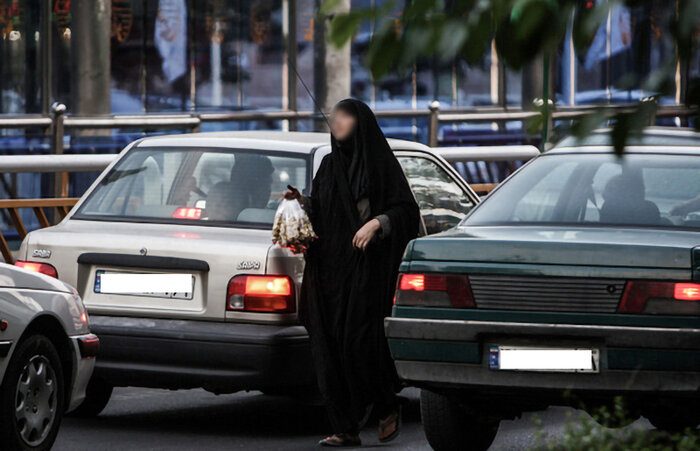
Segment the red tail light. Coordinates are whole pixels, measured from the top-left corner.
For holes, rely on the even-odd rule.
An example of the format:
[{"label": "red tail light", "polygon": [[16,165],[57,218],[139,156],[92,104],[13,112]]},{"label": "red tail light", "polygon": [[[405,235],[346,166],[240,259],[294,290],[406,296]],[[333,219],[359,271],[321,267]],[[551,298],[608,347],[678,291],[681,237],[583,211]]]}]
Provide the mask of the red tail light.
[{"label": "red tail light", "polygon": [[290,277],[284,276],[250,275],[239,275],[232,278],[228,285],[227,300],[227,310],[239,311],[272,312],[282,313],[296,311],[294,284]]},{"label": "red tail light", "polygon": [[58,279],[57,270],[52,265],[45,263],[34,262],[26,261],[21,261],[19,260],[15,262],[15,266],[20,267],[26,270],[41,273]]},{"label": "red tail light", "polygon": [[78,338],[78,342],[81,355],[81,357],[90,359],[94,357],[98,354],[100,346],[100,341],[98,337],[93,334],[89,334],[89,335]]},{"label": "red tail light", "polygon": [[401,274],[394,302],[398,305],[427,306],[440,306],[464,308],[471,308],[475,307],[472,293],[468,278],[464,275],[418,274]]},{"label": "red tail light", "polygon": [[188,219],[197,220],[201,218],[202,210],[199,208],[193,208],[181,207],[176,209],[172,216],[173,218],[180,219]]},{"label": "red tail light", "polygon": [[700,304],[692,301],[700,301],[700,284],[691,283],[631,281],[627,283],[618,311],[622,313],[681,314],[700,314]]},{"label": "red tail light", "polygon": [[425,290],[425,276],[421,274],[403,274],[400,276],[399,289],[404,291],[408,290],[423,291]]},{"label": "red tail light", "polygon": [[678,300],[691,301],[700,301],[700,284],[690,283],[676,283],[674,291],[674,298]]}]

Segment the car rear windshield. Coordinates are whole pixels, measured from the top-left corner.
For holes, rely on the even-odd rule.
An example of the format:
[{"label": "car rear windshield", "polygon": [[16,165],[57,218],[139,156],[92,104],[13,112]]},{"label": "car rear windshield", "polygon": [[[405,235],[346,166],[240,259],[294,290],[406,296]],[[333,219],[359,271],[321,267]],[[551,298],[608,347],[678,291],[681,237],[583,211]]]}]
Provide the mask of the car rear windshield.
[{"label": "car rear windshield", "polygon": [[562,224],[587,225],[618,225],[673,228],[700,228],[700,156],[682,155],[628,154],[621,158],[608,154],[561,154],[540,157],[525,167],[495,191],[463,221],[463,225]]},{"label": "car rear windshield", "polygon": [[136,147],[129,151],[101,181],[74,217],[80,219],[131,220],[141,222],[155,222],[205,224],[236,224],[267,227],[272,224],[275,212],[283,192],[289,183],[304,191],[307,184],[308,160],[304,157],[282,152],[265,152],[248,150]]}]

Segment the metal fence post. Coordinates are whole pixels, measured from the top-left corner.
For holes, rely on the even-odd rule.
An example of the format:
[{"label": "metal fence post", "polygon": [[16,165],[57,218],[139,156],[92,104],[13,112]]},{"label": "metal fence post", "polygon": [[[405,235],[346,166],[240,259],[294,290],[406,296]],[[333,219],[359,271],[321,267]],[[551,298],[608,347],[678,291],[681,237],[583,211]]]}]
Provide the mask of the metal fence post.
[{"label": "metal fence post", "polygon": [[429,105],[430,115],[429,113],[428,134],[428,146],[433,147],[437,147],[438,145],[439,113],[440,106],[440,102],[434,99]]},{"label": "metal fence post", "polygon": [[[53,154],[60,155],[64,153],[64,114],[66,110],[66,105],[56,102],[52,106],[52,121],[53,121],[51,129],[51,150]],[[54,187],[53,191],[54,197],[68,197],[68,174],[64,172],[54,174],[54,178],[53,183]]]}]

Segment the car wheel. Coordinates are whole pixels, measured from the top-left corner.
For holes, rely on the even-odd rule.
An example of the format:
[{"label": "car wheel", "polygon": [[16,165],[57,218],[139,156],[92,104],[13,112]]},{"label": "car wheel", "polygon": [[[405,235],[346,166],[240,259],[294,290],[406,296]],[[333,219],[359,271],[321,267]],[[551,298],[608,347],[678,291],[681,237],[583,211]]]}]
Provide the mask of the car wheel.
[{"label": "car wheel", "polygon": [[422,421],[427,440],[432,448],[437,451],[468,450],[486,450],[492,443],[496,436],[499,424],[499,420],[484,418],[472,413],[462,405],[443,395],[426,390],[421,390],[420,402]]},{"label": "car wheel", "polygon": [[65,392],[61,362],[55,347],[49,339],[41,335],[33,335],[19,343],[8,365],[3,384],[0,388],[0,441],[4,449],[19,450],[49,450],[56,438],[64,410]]},{"label": "car wheel", "polygon": [[100,377],[93,376],[90,380],[86,389],[86,393],[85,398],[78,408],[77,408],[69,414],[72,416],[81,417],[93,417],[99,415],[105,408],[109,401],[113,391],[113,386]]}]

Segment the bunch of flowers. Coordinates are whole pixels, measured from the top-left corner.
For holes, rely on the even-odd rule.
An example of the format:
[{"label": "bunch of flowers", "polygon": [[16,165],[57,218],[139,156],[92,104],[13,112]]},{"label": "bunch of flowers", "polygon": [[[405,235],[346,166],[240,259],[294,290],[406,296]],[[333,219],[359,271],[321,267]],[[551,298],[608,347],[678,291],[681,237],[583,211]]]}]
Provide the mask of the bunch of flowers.
[{"label": "bunch of flowers", "polygon": [[297,200],[289,200],[283,199],[280,204],[276,212],[273,224],[272,233],[272,242],[282,247],[289,249],[296,254],[304,252],[316,237],[310,219]]}]

